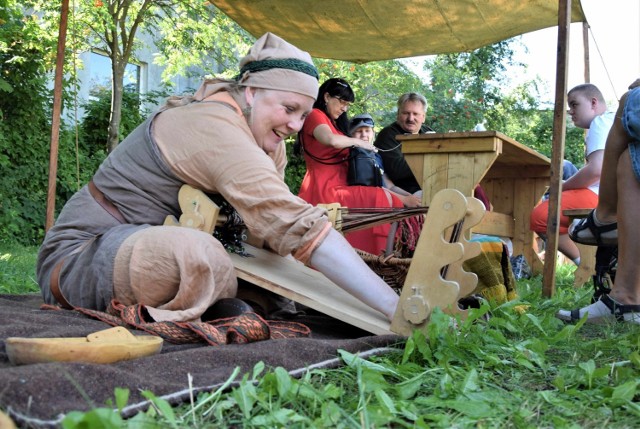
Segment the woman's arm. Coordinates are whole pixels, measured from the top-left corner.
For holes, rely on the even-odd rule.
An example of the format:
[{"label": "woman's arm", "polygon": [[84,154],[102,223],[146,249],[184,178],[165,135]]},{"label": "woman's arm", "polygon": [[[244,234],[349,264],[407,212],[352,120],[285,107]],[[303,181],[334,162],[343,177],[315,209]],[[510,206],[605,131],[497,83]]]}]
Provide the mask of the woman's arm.
[{"label": "woman's arm", "polygon": [[[405,207],[420,207],[422,203],[421,199],[414,195],[408,193],[400,188],[395,187],[389,190],[389,192],[397,197],[402,202]],[[398,189],[406,193],[402,194],[394,191]]]},{"label": "woman's arm", "polygon": [[332,228],[327,236],[311,255],[310,262],[311,266],[321,272],[340,287],[364,303],[384,314],[389,320],[393,319],[400,297],[378,275],[373,272],[353,249],[343,236]]},{"label": "woman's arm", "polygon": [[387,175],[383,173],[383,178],[384,186],[389,192],[397,197],[402,202],[405,207],[420,207],[422,202],[421,198],[408,192],[401,188],[395,185]]},{"label": "woman's arm", "polygon": [[337,149],[354,146],[359,146],[368,150],[377,150],[371,143],[358,139],[349,137],[345,135],[334,134],[329,126],[325,124],[319,124],[313,131],[313,135],[317,141],[324,145]]}]

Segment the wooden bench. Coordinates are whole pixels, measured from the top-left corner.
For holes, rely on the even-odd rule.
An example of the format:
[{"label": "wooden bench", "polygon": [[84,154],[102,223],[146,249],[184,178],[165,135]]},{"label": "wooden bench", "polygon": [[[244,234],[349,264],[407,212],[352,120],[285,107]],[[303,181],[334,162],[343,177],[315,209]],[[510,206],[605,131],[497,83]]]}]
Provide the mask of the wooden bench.
[{"label": "wooden bench", "polygon": [[[579,250],[580,252],[580,263],[574,273],[574,287],[577,288],[581,287],[591,279],[595,272],[596,254],[597,246],[585,245],[580,243],[574,242]],[[585,209],[578,209],[564,210],[563,215],[567,216],[572,220],[586,217],[593,209],[589,208]]]}]

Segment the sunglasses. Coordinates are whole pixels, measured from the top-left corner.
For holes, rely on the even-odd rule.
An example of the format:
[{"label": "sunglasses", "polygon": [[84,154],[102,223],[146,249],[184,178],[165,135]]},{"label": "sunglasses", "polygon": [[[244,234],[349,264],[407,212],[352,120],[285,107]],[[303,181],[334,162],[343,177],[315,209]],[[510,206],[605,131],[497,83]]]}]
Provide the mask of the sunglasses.
[{"label": "sunglasses", "polygon": [[374,122],[372,119],[368,118],[360,118],[362,119],[357,119],[357,121],[351,126],[351,130],[357,130],[358,128],[365,127],[369,127],[373,128],[374,126]]},{"label": "sunglasses", "polygon": [[359,127],[366,126],[370,127],[374,127],[374,122],[372,119],[366,118],[362,118],[364,119],[359,119],[356,125]]}]

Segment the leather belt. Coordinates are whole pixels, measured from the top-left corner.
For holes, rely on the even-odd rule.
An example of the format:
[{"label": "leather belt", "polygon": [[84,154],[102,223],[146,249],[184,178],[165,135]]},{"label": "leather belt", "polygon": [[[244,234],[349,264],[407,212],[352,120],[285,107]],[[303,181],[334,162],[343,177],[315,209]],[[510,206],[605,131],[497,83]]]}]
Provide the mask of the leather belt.
[{"label": "leather belt", "polygon": [[[114,204],[96,187],[92,180],[88,184],[88,190],[98,204],[121,224],[126,223],[124,217]],[[50,289],[52,294],[56,300],[63,308],[70,309],[74,308],[63,295],[59,285],[60,279],[60,275],[65,259],[64,257],[57,263],[52,271],[50,279]],[[96,236],[72,252],[70,255],[78,253],[97,238]]]},{"label": "leather belt", "polygon": [[61,271],[64,262],[64,258],[57,263],[52,271],[50,279],[50,289],[52,294],[56,300],[63,308],[68,309],[73,309],[73,307],[66,299],[62,293],[59,286],[60,271]]},{"label": "leather belt", "polygon": [[98,204],[113,217],[117,220],[122,224],[126,223],[126,222],[123,216],[116,206],[101,192],[91,180],[88,184],[88,188],[90,193]]}]

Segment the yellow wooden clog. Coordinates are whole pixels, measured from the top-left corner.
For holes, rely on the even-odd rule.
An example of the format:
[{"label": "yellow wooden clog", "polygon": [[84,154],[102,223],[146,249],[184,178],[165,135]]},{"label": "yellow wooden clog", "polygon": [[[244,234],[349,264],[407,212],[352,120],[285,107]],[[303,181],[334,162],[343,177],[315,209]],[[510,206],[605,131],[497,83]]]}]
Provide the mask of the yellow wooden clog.
[{"label": "yellow wooden clog", "polygon": [[155,336],[135,336],[123,327],[116,327],[92,333],[86,337],[58,338],[38,338],[8,337],[5,342],[7,354],[11,363],[17,365],[52,362],[77,362],[98,363],[102,364],[134,359],[159,353],[163,342],[162,338]]}]

